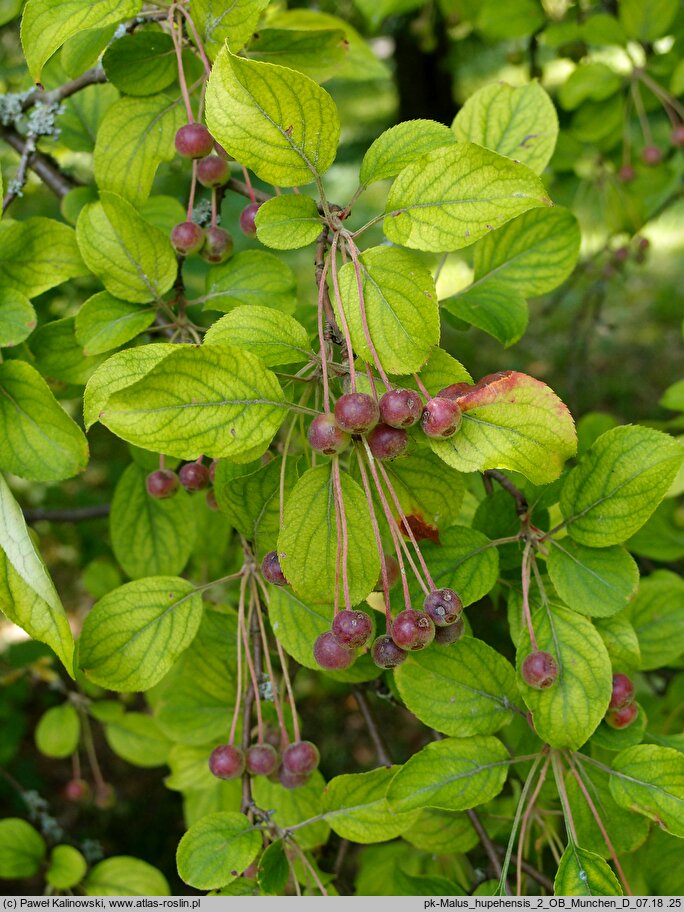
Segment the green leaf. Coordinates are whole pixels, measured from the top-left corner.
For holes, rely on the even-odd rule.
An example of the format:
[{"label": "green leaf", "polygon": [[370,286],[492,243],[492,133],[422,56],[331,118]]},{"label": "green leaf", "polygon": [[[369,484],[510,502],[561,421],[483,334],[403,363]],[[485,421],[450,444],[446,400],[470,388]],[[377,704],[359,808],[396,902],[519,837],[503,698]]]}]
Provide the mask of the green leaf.
[{"label": "green leaf", "polygon": [[436,854],[444,854],[463,853],[469,851],[477,845],[479,841],[471,822],[463,812],[447,811],[430,808],[422,808],[418,817],[408,830],[402,835],[403,839],[416,848]]},{"label": "green leaf", "polygon": [[539,296],[552,290],[562,283],[572,272],[578,257],[581,237],[577,220],[569,210],[559,207],[548,209],[532,209],[510,222],[501,229],[485,236],[474,248],[474,281],[469,291],[477,289],[480,284],[486,285],[493,280],[526,298]]},{"label": "green leaf", "polygon": [[573,420],[567,408],[550,388],[533,378],[515,371],[506,371],[483,379],[470,391],[460,396],[457,401],[463,412],[463,421],[458,432],[447,440],[430,439],[429,443],[435,453],[447,463],[460,471],[483,471],[490,468],[502,468],[520,472],[535,484],[546,484],[558,478],[565,463],[576,451],[576,435]]},{"label": "green leaf", "polygon": [[223,0],[191,0],[190,11],[199,32],[206,51],[213,60],[226,43],[233,52],[240,51],[255,30],[263,10],[268,6],[269,0],[236,0],[228,4]]},{"label": "green leaf", "polygon": [[8,361],[0,364],[0,468],[30,480],[50,482],[70,477],[85,469],[88,459],[88,445],[83,433],[57,402],[44,379],[32,366],[22,361]]},{"label": "green leaf", "polygon": [[613,69],[605,63],[594,61],[583,61],[558,88],[558,100],[560,105],[567,110],[574,110],[581,106],[584,101],[602,101],[610,97],[620,90],[622,83],[621,76]]},{"label": "green leaf", "polygon": [[[617,804],[611,795],[607,776],[602,772],[584,763],[579,769],[579,775],[590,797],[617,854],[632,852],[639,848],[648,837],[649,829],[648,822]],[[566,788],[579,842],[588,850],[606,858],[610,856],[610,851],[581,789],[575,777],[569,773],[566,778]]]},{"label": "green leaf", "polygon": [[365,844],[393,839],[412,826],[418,815],[416,811],[395,814],[388,805],[386,794],[389,783],[401,767],[395,766],[389,768],[381,767],[369,772],[337,776],[328,783],[323,794],[323,804],[326,820],[337,835],[352,842]]},{"label": "green leaf", "polygon": [[676,836],[684,838],[684,754],[672,748],[655,745],[637,745],[619,753],[612,762],[613,773],[610,777],[610,787],[613,798],[621,806],[644,815],[655,822],[663,829]]},{"label": "green leaf", "polygon": [[638,639],[641,655],[640,669],[647,670],[660,668],[679,658],[684,651],[684,580],[676,574],[666,570],[658,570],[642,580],[636,597],[624,612],[633,625]]},{"label": "green leaf", "polygon": [[505,17],[503,16],[499,0],[480,0],[473,12],[476,28],[491,42],[526,36],[530,36],[545,25],[546,19],[543,7],[539,0],[508,0]]},{"label": "green leaf", "polygon": [[[389,373],[404,374],[421,368],[440,336],[439,311],[434,281],[430,273],[417,257],[399,248],[380,246],[365,251],[359,258],[359,273],[369,334],[382,366]],[[339,282],[341,297],[355,352],[369,364],[374,362],[364,327],[355,263],[349,262],[340,269]],[[334,309],[340,320],[340,303],[334,300]]]},{"label": "green leaf", "polygon": [[202,617],[202,600],[192,584],[183,579],[171,577],[151,577],[129,583],[107,594],[95,604],[86,618],[79,643],[79,666],[89,679],[113,691],[139,691],[148,689],[165,675],[194,638]]},{"label": "green leaf", "polygon": [[82,345],[86,356],[104,353],[124,345],[153,324],[156,314],[152,309],[144,309],[117,299],[107,292],[99,292],[85,301],[75,319],[75,333],[77,341]]},{"label": "green leaf", "polygon": [[78,746],[80,735],[80,721],[77,711],[71,703],[66,702],[58,706],[52,707],[41,716],[35,731],[35,740],[37,749],[45,756],[59,759],[67,757],[75,752]]},{"label": "green leaf", "polygon": [[12,288],[30,299],[72,278],[87,274],[87,270],[79,253],[73,229],[52,219],[34,216],[19,222],[4,220],[0,225],[0,282],[5,293]]},{"label": "green leaf", "polygon": [[405,168],[432,150],[452,145],[455,141],[454,133],[446,126],[433,120],[417,119],[400,123],[385,131],[371,144],[364,156],[360,172],[360,184],[365,187],[376,181],[394,177]]},{"label": "green leaf", "polygon": [[595,618],[593,623],[603,640],[611,660],[613,670],[631,674],[639,670],[641,659],[639,643],[635,629],[624,613],[606,618]]},{"label": "green leaf", "polygon": [[215,322],[208,330],[204,338],[204,344],[213,345],[229,344],[255,354],[267,367],[302,363],[312,356],[312,352],[307,331],[298,321],[286,314],[280,313],[272,308],[253,304],[249,306],[239,306]]},{"label": "green leaf", "polygon": [[141,859],[128,856],[114,856],[99,862],[91,869],[84,883],[86,896],[167,896],[171,893],[167,880],[159,870]]},{"label": "green leaf", "polygon": [[623,895],[620,885],[612,870],[603,858],[570,842],[563,854],[554,881],[554,893],[558,896],[618,896]]},{"label": "green leaf", "polygon": [[45,842],[40,834],[27,822],[19,818],[8,817],[0,821],[0,878],[7,879],[15,879],[34,876],[38,871],[46,852]]},{"label": "green leaf", "polygon": [[171,36],[165,33],[146,29],[122,36],[109,45],[102,59],[102,65],[109,81],[123,93],[134,96],[151,95],[163,90],[175,80],[178,72],[174,46]]},{"label": "green leaf", "polygon": [[[97,84],[86,87],[63,102],[63,111],[59,116],[57,122],[60,131],[59,138],[60,144],[75,152],[92,153],[95,145],[99,128],[108,110],[120,97],[114,86],[107,84]],[[95,196],[94,188],[90,184],[87,188]]]},{"label": "green leaf", "polygon": [[89,268],[101,279],[107,290],[114,296],[133,303],[146,303],[158,299],[171,288],[177,273],[176,258],[167,236],[144,220],[127,200],[111,192],[101,191],[101,203],[88,204],[82,211],[77,222],[76,235],[81,253]]},{"label": "green leaf", "polygon": [[228,345],[195,347],[174,345],[175,350],[135,383],[110,395],[99,420],[114,433],[136,446],[192,461],[202,454],[215,458],[226,456],[234,458],[246,455],[253,458],[265,450],[285,417],[287,405],[276,377],[254,355]]},{"label": "green leaf", "polygon": [[270,845],[261,856],[257,875],[259,886],[263,894],[270,895],[283,895],[290,875],[290,869],[288,859],[285,851],[283,839],[278,839]]},{"label": "green leaf", "polygon": [[[286,502],[283,522],[278,541],[278,550],[282,569],[294,591],[304,599],[311,602],[332,604],[334,599],[338,538],[336,524],[332,464],[327,463],[308,470],[300,478]],[[357,483],[346,472],[340,471],[340,479],[348,530],[348,573],[351,602],[355,605],[361,601],[372,591],[378,580],[380,569],[379,558],[376,548],[368,546],[373,540],[373,529],[365,495]],[[342,594],[342,568],[340,568],[339,590]]]},{"label": "green leaf", "polygon": [[433,807],[448,810],[463,810],[488,802],[500,792],[506,779],[510,762],[508,752],[500,741],[493,737],[480,736],[467,738],[451,738],[430,743],[410,758],[399,771],[389,785],[387,796],[390,808],[396,813],[424,807]]},{"label": "green leaf", "polygon": [[[257,806],[273,810],[273,819],[276,824],[284,829],[312,818],[318,818],[323,812],[322,792],[325,784],[320,772],[315,771],[306,784],[295,789],[287,789],[277,782],[272,782],[264,777],[257,777],[252,780],[252,794]],[[296,842],[302,849],[307,850],[326,843],[331,828],[325,820],[318,819],[296,831]]]},{"label": "green leaf", "polygon": [[560,504],[571,536],[579,543],[594,547],[605,547],[625,541],[645,523],[665,495],[684,458],[684,449],[667,434],[648,428],[628,425],[617,427],[602,434],[567,477],[561,493]]},{"label": "green leaf", "polygon": [[75,317],[67,317],[46,323],[36,329],[30,339],[30,346],[34,359],[34,365],[45,377],[65,383],[82,385],[86,383],[90,376],[106,359],[107,355],[85,355],[75,335]]},{"label": "green leaf", "polygon": [[261,832],[243,815],[223,811],[216,814],[210,814],[193,824],[178,844],[176,862],[181,880],[200,890],[212,890],[230,883],[255,860],[261,846]]},{"label": "green leaf", "polygon": [[90,377],[84,393],[84,421],[86,429],[90,428],[94,422],[98,420],[100,413],[113,393],[135,383],[155,366],[177,349],[174,345],[167,343],[151,343],[140,347],[116,353],[105,361]]},{"label": "green leaf", "polygon": [[31,637],[47,644],[53,649],[72,678],[73,638],[67,617],[57,592],[31,538],[22,513],[3,477],[0,474],[0,547],[3,552],[0,556],[0,608],[7,618],[26,631]]},{"label": "green leaf", "polygon": [[169,237],[174,226],[178,223],[186,220],[186,210],[176,198],[164,195],[155,194],[147,199],[139,208],[140,215],[148,222],[159,229]]},{"label": "green leaf", "polygon": [[490,735],[511,721],[517,694],[515,671],[501,655],[481,640],[466,636],[449,649],[437,649],[409,654],[409,658],[395,670],[395,679],[398,691],[408,709],[421,721],[430,727],[446,734],[460,737],[479,734]]},{"label": "green leaf", "polygon": [[476,530],[463,526],[453,526],[441,534],[439,545],[429,542],[421,543],[421,549],[431,572],[435,584],[439,587],[449,587],[458,592],[465,606],[472,604],[488,593],[494,585],[498,576],[499,564],[497,548],[492,547],[488,538]]},{"label": "green leaf", "polygon": [[524,334],[528,321],[528,307],[523,295],[504,281],[490,280],[475,284],[470,288],[443,303],[444,309],[458,319],[477,327],[495,338],[507,347],[516,343]]},{"label": "green leaf", "polygon": [[527,168],[479,146],[464,142],[451,147],[435,149],[405,168],[397,177],[390,191],[385,210],[384,231],[390,241],[416,249],[435,252],[456,250],[471,245],[490,231],[529,209],[550,204],[545,188],[537,176]]},{"label": "green leaf", "polygon": [[[320,605],[306,602],[286,588],[273,587],[269,594],[269,619],[274,633],[288,654],[303,666],[320,672],[320,668],[313,656],[313,645],[317,637],[330,628],[333,613],[331,605]],[[357,660],[349,669],[341,672],[326,672],[331,678],[347,682],[362,682],[377,677],[377,668],[366,654]]]},{"label": "green leaf", "polygon": [[684,378],[669,386],[665,391],[660,400],[660,404],[665,408],[675,411],[684,411]]},{"label": "green leaf", "polygon": [[[436,395],[443,388],[453,383],[462,382],[473,383],[472,377],[462,364],[441,348],[434,348],[431,353],[426,363],[420,371],[420,378],[422,383],[432,395]],[[419,389],[413,376],[407,376],[401,379],[404,385],[413,389]]]},{"label": "green leaf", "polygon": [[316,202],[311,198],[302,194],[288,194],[274,197],[259,206],[255,220],[258,239],[268,247],[280,250],[296,249],[307,246],[315,242],[321,233],[322,225]]},{"label": "green leaf", "polygon": [[471,142],[523,163],[537,174],[541,174],[552,156],[559,130],[557,113],[547,92],[536,82],[521,86],[513,87],[502,81],[481,88],[469,97],[454,119],[452,128],[459,142]]},{"label": "green leaf", "polygon": [[[551,606],[533,613],[532,620],[538,649],[549,652],[558,663],[559,675],[554,684],[544,690],[533,689],[519,677],[520,690],[528,707],[532,712],[535,729],[541,738],[554,747],[576,750],[590,737],[606,714],[612,691],[612,675],[609,657],[600,635],[589,620],[561,606]],[[523,626],[517,649],[517,666],[519,671],[524,659],[532,650],[529,633]]]},{"label": "green leaf", "polygon": [[[205,745],[209,742],[219,743],[227,737],[231,713],[235,698],[236,682],[235,656],[237,647],[237,616],[232,613],[221,613],[208,609],[204,613],[197,635],[171,671],[155,689],[154,709],[156,720],[162,732],[175,742],[190,745]],[[202,762],[203,769],[208,771],[205,751]]]},{"label": "green leaf", "polygon": [[206,97],[206,121],[211,133],[227,151],[264,181],[285,187],[307,184],[327,170],[335,158],[340,130],[339,118],[332,98],[312,80],[300,73],[278,66],[236,57],[226,48],[218,54],[208,82]]},{"label": "green leaf", "polygon": [[10,347],[18,345],[28,337],[36,326],[36,313],[31,303],[25,295],[10,288],[0,289],[0,348]]},{"label": "green leaf", "polygon": [[70,890],[78,884],[86,874],[88,865],[85,858],[78,849],[66,844],[60,844],[53,848],[50,857],[49,865],[45,873],[45,877],[48,884],[57,890]]},{"label": "green leaf", "polygon": [[315,31],[333,29],[339,29],[344,31],[348,46],[348,50],[345,61],[335,75],[337,79],[365,81],[375,79],[387,79],[389,75],[386,65],[376,57],[369,43],[345,19],[323,12],[319,9],[295,8],[286,9],[272,7],[269,11],[269,26],[291,30],[304,29]]},{"label": "green leaf", "polygon": [[85,30],[104,27],[135,16],[141,10],[142,0],[28,0],[24,9],[21,25],[21,39],[29,70],[34,81],[39,83],[43,66],[56,50],[73,35]]},{"label": "green leaf", "polygon": [[264,62],[276,63],[302,73],[318,82],[324,82],[337,74],[345,61],[348,51],[348,46],[343,29],[294,30],[289,29],[262,28],[252,36],[248,50],[249,57]]},{"label": "green leaf", "polygon": [[680,8],[678,0],[621,0],[619,7],[619,20],[628,37],[641,42],[652,42],[666,35],[673,24]]},{"label": "green leaf", "polygon": [[291,268],[274,255],[266,252],[249,250],[239,253],[224,264],[211,268],[207,274],[204,310],[214,310],[226,312],[240,305],[259,305],[290,313],[294,311],[296,302],[296,277]]},{"label": "green leaf", "polygon": [[112,500],[109,523],[112,547],[117,560],[126,573],[133,579],[149,576],[176,575],[182,572],[192,552],[196,536],[195,513],[193,502],[185,490],[181,489],[171,498],[161,500],[150,497],[146,488],[146,472],[134,463],[129,465],[117,483]]},{"label": "green leaf", "polygon": [[136,206],[141,205],[149,196],[157,169],[160,163],[174,159],[176,155],[174,140],[176,132],[187,120],[179,99],[172,99],[164,95],[154,95],[143,98],[122,98],[109,108],[98,130],[94,153],[94,168],[96,181],[100,190],[111,191]]},{"label": "green leaf", "polygon": [[104,725],[105,738],[112,751],[127,762],[139,767],[146,768],[158,767],[166,763],[172,743],[161,731],[153,718],[143,713],[129,712]]},{"label": "green leaf", "polygon": [[420,524],[427,538],[438,536],[440,531],[454,525],[458,520],[465,491],[464,476],[456,472],[427,449],[422,449],[413,455],[385,463],[384,467],[390,479],[403,511],[409,520]]},{"label": "green leaf", "polygon": [[552,538],[547,563],[548,573],[559,596],[572,609],[590,617],[607,617],[621,611],[634,595],[639,584],[639,570],[633,559],[625,549],[618,545],[603,549],[588,548],[568,538],[558,541]]}]

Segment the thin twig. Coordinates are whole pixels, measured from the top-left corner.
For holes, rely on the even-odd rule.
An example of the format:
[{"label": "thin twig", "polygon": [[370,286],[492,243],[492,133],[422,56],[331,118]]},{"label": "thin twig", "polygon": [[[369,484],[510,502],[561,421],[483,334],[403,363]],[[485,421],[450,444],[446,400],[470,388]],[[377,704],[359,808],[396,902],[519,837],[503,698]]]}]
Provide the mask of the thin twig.
[{"label": "thin twig", "polygon": [[489,478],[497,481],[502,488],[514,498],[516,506],[516,512],[519,517],[525,516],[528,513],[529,507],[527,500],[523,492],[502,472],[494,469],[484,471],[485,478]]},{"label": "thin twig", "polygon": [[[480,840],[483,847],[492,865],[494,871],[497,877],[501,878],[502,872],[502,866],[494,845],[475,810],[471,808],[465,811]],[[507,895],[510,895],[510,890],[507,885],[505,887]]]},{"label": "thin twig", "polygon": [[[58,198],[62,198],[79,184],[74,180],[63,173],[55,161],[50,157],[40,152],[35,151],[28,157],[28,166]],[[26,140],[19,135],[16,131],[10,128],[3,128],[0,132],[0,138],[22,156],[26,147]]]},{"label": "thin twig", "polygon": [[[524,872],[552,894],[554,889],[553,881],[528,862],[524,860],[519,861],[518,857],[514,852],[510,859],[517,865],[518,863]],[[498,844],[494,844],[494,849],[498,854],[503,855],[506,853],[505,847]]]},{"label": "thin twig", "polygon": [[379,761],[384,767],[392,767],[392,762],[388,748],[381,733],[375,714],[366,696],[360,687],[356,686],[351,688],[365,722]]},{"label": "thin twig", "polygon": [[80,508],[68,509],[45,509],[39,508],[23,510],[24,519],[28,523],[33,523],[41,521],[62,522],[77,522],[101,518],[108,516],[111,508],[110,504],[99,504]]}]

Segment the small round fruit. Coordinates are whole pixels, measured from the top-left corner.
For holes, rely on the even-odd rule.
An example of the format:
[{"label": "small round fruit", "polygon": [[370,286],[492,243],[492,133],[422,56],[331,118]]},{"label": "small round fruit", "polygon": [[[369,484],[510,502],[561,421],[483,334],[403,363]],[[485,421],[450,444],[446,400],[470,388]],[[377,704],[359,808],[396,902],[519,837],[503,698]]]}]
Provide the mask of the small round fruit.
[{"label": "small round fruit", "polygon": [[181,485],[188,491],[192,492],[201,490],[207,487],[209,483],[209,469],[201,463],[195,462],[191,462],[182,466],[179,472],[179,477]]},{"label": "small round fruit", "polygon": [[406,428],[415,424],[421,417],[423,405],[421,397],[416,391],[408,389],[394,389],[385,393],[379,401],[380,420],[387,425],[394,428]]},{"label": "small round fruit", "polygon": [[630,251],[628,247],[623,245],[614,250],[612,256],[615,263],[621,264],[627,261],[630,255]]},{"label": "small round fruit", "polygon": [[331,631],[338,643],[348,649],[352,649],[364,646],[372,634],[373,625],[368,613],[358,610],[345,609],[337,612],[333,619]]},{"label": "small round fruit", "polygon": [[455,400],[474,389],[474,385],[466,382],[457,382],[446,387],[439,391],[436,398],[443,398]]},{"label": "small round fruit", "polygon": [[341,429],[351,434],[365,434],[378,424],[380,413],[378,404],[374,398],[368,394],[355,392],[346,394],[340,397],[335,404],[334,413],[337,424]]},{"label": "small round fruit", "polygon": [[185,157],[193,159],[202,158],[208,155],[212,150],[214,146],[214,141],[206,126],[198,123],[189,123],[180,127],[175,136],[175,146],[178,153]]},{"label": "small round fruit", "polygon": [[444,627],[437,627],[435,633],[435,638],[434,642],[438,645],[443,646],[447,646],[461,639],[464,634],[465,626],[463,618],[459,617],[454,623]]},{"label": "small round fruit", "polygon": [[536,651],[527,655],[522,664],[521,673],[524,682],[529,686],[539,690],[545,689],[553,685],[558,676],[558,666],[555,659],[550,653],[543,651]]},{"label": "small round fruit", "polygon": [[432,620],[425,612],[412,609],[405,609],[397,615],[392,624],[392,637],[396,645],[405,650],[416,651],[421,650],[433,641],[435,634],[435,626]]},{"label": "small round fruit", "polygon": [[613,674],[613,680],[612,692],[609,707],[610,710],[622,709],[632,703],[634,699],[634,687],[633,683],[629,677],[621,673]]},{"label": "small round fruit", "polygon": [[355,655],[353,651],[339,642],[331,630],[319,635],[314,643],[313,656],[318,665],[325,670],[336,671],[343,670],[351,666],[355,660]]},{"label": "small round fruit", "polygon": [[252,744],[247,750],[245,762],[247,772],[253,776],[268,776],[272,774],[277,770],[280,760],[278,752],[275,747],[268,743]]},{"label": "small round fruit", "polygon": [[348,446],[351,439],[350,435],[338,427],[334,415],[330,413],[322,413],[314,418],[308,430],[308,441],[312,448],[326,455],[333,455],[342,451]]},{"label": "small round fruit", "polygon": [[623,729],[631,725],[637,718],[639,711],[638,707],[636,703],[632,703],[619,709],[610,710],[606,713],[605,720],[606,724],[615,729]]},{"label": "small round fruit", "polygon": [[403,454],[408,446],[408,435],[405,430],[382,423],[375,426],[367,435],[367,441],[371,452],[376,459],[383,461],[393,459]]},{"label": "small round fruit", "polygon": [[617,172],[618,179],[623,183],[631,183],[637,176],[635,168],[630,164],[623,164]]},{"label": "small round fruit", "polygon": [[204,187],[211,188],[218,188],[224,185],[228,180],[230,176],[230,168],[227,161],[217,155],[209,155],[197,162],[197,179]]},{"label": "small round fruit", "polygon": [[288,585],[288,581],[282,571],[279,558],[277,551],[270,551],[263,558],[261,567],[264,578],[273,585],[282,586]]},{"label": "small round fruit", "polygon": [[396,667],[406,660],[407,652],[398,647],[390,635],[386,634],[378,637],[374,642],[371,648],[371,656],[375,664],[379,667],[385,669],[390,669]]},{"label": "small round fruit", "polygon": [[642,162],[649,166],[656,166],[663,160],[663,151],[658,146],[650,144],[644,147],[641,153]]},{"label": "small round fruit", "polygon": [[254,202],[247,205],[240,213],[239,222],[241,230],[246,236],[251,238],[256,237],[257,233],[256,224],[255,220],[257,212],[260,207],[259,203]]},{"label": "small round fruit", "polygon": [[113,786],[109,783],[103,782],[96,788],[93,801],[96,807],[102,810],[110,810],[116,805],[117,795]]},{"label": "small round fruit", "polygon": [[423,411],[421,419],[421,426],[423,431],[428,437],[437,438],[447,438],[453,436],[460,427],[462,416],[461,409],[454,400],[438,396],[428,401]]},{"label": "small round fruit", "polygon": [[320,755],[317,746],[309,741],[302,740],[294,742],[285,748],[282,757],[282,765],[284,769],[293,774],[300,775],[308,775],[314,771],[318,766],[320,761]]},{"label": "small round fruit", "polygon": [[673,146],[680,147],[684,146],[684,123],[678,123],[673,129],[671,136],[671,141]]},{"label": "small round fruit", "polygon": [[187,256],[199,252],[205,241],[205,233],[202,227],[192,221],[187,221],[176,224],[172,230],[171,235],[171,243],[176,253],[182,256]]},{"label": "small round fruit", "polygon": [[78,802],[82,801],[90,795],[90,787],[87,781],[83,779],[72,779],[66,783],[63,791],[63,795],[66,800],[74,802]]},{"label": "small round fruit", "polygon": [[[384,554],[385,565],[389,589],[391,589],[398,583],[400,576],[400,567],[398,562],[394,556],[389,554]],[[375,591],[383,591],[382,569],[375,587]]]},{"label": "small round fruit", "polygon": [[219,227],[209,227],[206,232],[205,242],[200,252],[203,259],[212,264],[219,264],[225,261],[232,255],[233,249],[233,239],[229,232]]},{"label": "small round fruit", "polygon": [[149,474],[146,479],[146,486],[148,494],[155,499],[164,499],[173,496],[179,488],[179,479],[175,472],[167,469],[159,469]]},{"label": "small round fruit", "polygon": [[289,789],[294,789],[302,786],[306,784],[310,778],[310,774],[301,774],[293,773],[286,769],[281,765],[277,773],[277,779],[284,788]]},{"label": "small round fruit", "polygon": [[237,778],[242,775],[245,769],[245,756],[242,750],[232,745],[227,744],[217,746],[212,752],[209,759],[209,766],[211,771],[214,776],[220,779],[229,780]]},{"label": "small round fruit", "polygon": [[432,620],[437,627],[444,627],[455,623],[462,611],[463,605],[459,595],[453,590],[448,587],[431,591],[425,598],[423,607],[425,612]]}]

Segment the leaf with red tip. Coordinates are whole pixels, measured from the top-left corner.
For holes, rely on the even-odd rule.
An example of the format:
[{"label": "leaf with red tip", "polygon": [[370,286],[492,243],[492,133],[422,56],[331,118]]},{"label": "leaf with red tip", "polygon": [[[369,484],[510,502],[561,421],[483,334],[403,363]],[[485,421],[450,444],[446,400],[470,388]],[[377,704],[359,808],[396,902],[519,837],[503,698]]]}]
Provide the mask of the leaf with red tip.
[{"label": "leaf with red tip", "polygon": [[549,387],[534,378],[516,371],[506,371],[483,378],[468,392],[456,399],[463,412],[462,426],[454,436],[446,440],[430,439],[429,443],[435,453],[447,463],[460,471],[481,471],[494,468],[518,471],[535,484],[547,484],[559,476],[566,460],[575,454],[577,443],[574,422],[566,406]]}]

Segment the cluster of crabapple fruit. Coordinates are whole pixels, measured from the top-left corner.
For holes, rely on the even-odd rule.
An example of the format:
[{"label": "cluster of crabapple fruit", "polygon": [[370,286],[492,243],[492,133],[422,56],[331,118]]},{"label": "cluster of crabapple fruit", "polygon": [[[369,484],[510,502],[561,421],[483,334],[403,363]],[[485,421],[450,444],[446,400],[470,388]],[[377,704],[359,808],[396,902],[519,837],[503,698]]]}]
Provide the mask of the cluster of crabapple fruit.
[{"label": "cluster of crabapple fruit", "polygon": [[313,418],[308,433],[308,441],[313,449],[330,456],[340,453],[349,445],[353,437],[364,437],[374,458],[384,461],[396,458],[407,450],[409,441],[407,429],[419,422],[422,430],[428,437],[444,439],[453,436],[460,427],[462,415],[455,396],[462,394],[461,384],[455,384],[440,391],[437,396],[428,399],[424,406],[420,393],[410,389],[391,389],[378,400],[366,393],[354,392],[344,394],[336,401],[333,412],[325,412]]},{"label": "cluster of crabapple fruit", "polygon": [[[195,122],[191,122],[180,127],[175,136],[175,148],[180,155],[195,161],[195,175],[200,184],[214,193],[226,185],[231,176],[229,156],[220,144],[216,142],[205,125]],[[197,253],[210,264],[219,264],[225,261],[232,255],[234,243],[230,233],[216,224],[214,216],[211,226],[206,229],[189,218],[185,221],[176,224],[171,233],[171,243],[177,254],[184,257]],[[242,210],[239,221],[241,229],[247,237],[256,237],[255,219],[259,204],[253,201]]]},{"label": "cluster of crabapple fruit", "polygon": [[174,496],[181,487],[190,493],[208,489],[206,495],[207,505],[214,510],[218,509],[214,491],[211,487],[214,481],[216,466],[216,459],[208,467],[204,464],[202,455],[197,460],[185,463],[178,472],[162,467],[148,474],[146,478],[146,488],[149,495],[155,499],[167,499]]},{"label": "cluster of crabapple fruit", "polygon": [[620,730],[626,728],[634,722],[638,715],[638,707],[634,699],[635,692],[634,685],[630,678],[622,673],[615,673],[612,679],[612,692],[608,710],[605,716],[605,721],[610,727]]},{"label": "cluster of crabapple fruit", "polygon": [[250,777],[265,776],[274,782],[278,782],[286,788],[291,789],[305,785],[319,764],[320,756],[316,745],[306,740],[299,740],[286,745],[281,751],[276,736],[276,744],[266,740],[250,745],[245,752],[232,744],[223,744],[216,747],[212,752],[209,759],[209,767],[213,775],[219,779],[228,780],[240,777],[246,772]]}]

